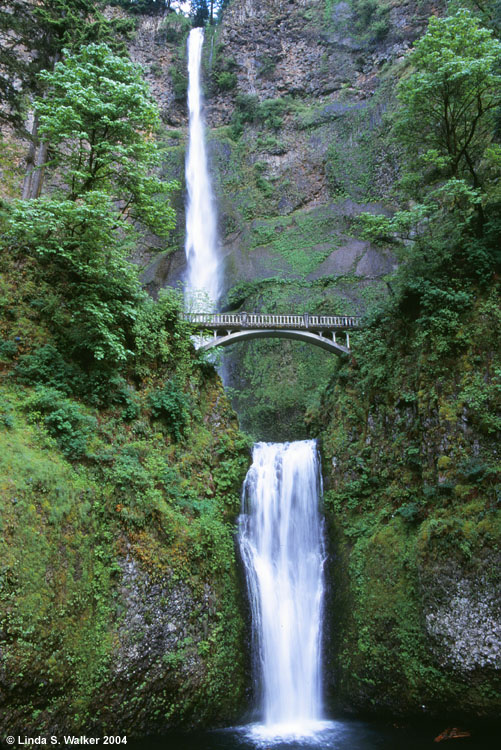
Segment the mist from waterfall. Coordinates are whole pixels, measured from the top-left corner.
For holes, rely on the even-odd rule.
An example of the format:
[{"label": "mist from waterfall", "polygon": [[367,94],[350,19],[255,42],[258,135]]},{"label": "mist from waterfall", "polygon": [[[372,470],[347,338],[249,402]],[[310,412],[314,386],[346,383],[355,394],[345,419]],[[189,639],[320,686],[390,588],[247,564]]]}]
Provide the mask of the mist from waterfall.
[{"label": "mist from waterfall", "polygon": [[321,664],[321,642],[324,587],[323,568],[325,555],[322,523],[319,511],[321,479],[315,441],[299,441],[285,444],[256,443],[253,450],[253,463],[244,482],[242,511],[239,521],[239,542],[246,573],[252,616],[254,656],[264,724],[259,728],[267,735],[304,735],[316,730],[322,717]]},{"label": "mist from waterfall", "polygon": [[185,168],[187,190],[186,231],[185,249],[187,265],[185,280],[185,305],[187,310],[209,311],[215,309],[220,293],[220,266],[218,248],[217,215],[208,168],[205,140],[205,128],[202,109],[201,62],[204,33],[202,28],[195,28],[190,31],[188,42],[188,97],[189,119],[189,142]]}]

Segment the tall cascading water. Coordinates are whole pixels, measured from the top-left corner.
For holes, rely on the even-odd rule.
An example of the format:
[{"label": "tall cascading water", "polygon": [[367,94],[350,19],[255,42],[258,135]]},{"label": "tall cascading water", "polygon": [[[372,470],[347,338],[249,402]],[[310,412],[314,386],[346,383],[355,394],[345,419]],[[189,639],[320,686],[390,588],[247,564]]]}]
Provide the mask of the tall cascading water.
[{"label": "tall cascading water", "polygon": [[251,605],[255,662],[261,687],[264,730],[272,734],[307,734],[314,731],[322,716],[321,665],[321,642],[324,587],[323,568],[325,556],[322,522],[319,511],[319,499],[321,491],[321,477],[315,441],[300,441],[284,444],[257,443],[253,450],[253,463],[244,482],[242,512],[239,521],[239,542],[245,569]]},{"label": "tall cascading water", "polygon": [[217,216],[210,179],[205,144],[204,123],[202,109],[201,68],[201,58],[204,36],[203,28],[195,28],[190,31],[188,42],[188,77],[189,141],[185,169],[187,189],[186,232],[185,250],[187,263],[185,282],[185,303],[188,310],[198,310],[207,311],[216,307],[220,292],[220,265],[218,249]]}]

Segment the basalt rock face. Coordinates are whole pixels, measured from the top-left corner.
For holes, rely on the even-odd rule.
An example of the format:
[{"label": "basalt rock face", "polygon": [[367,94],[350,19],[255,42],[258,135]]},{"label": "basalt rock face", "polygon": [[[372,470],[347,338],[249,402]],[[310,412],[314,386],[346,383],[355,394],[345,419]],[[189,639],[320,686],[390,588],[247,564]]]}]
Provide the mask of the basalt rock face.
[{"label": "basalt rock face", "polygon": [[501,553],[487,552],[475,564],[465,561],[462,567],[453,561],[444,561],[432,571],[423,569],[421,573],[420,582],[426,633],[429,637],[432,651],[440,667],[452,669],[466,675],[497,674],[501,673],[501,581],[497,573],[501,564]]},{"label": "basalt rock face", "polygon": [[[336,94],[349,87],[354,100],[363,100],[375,93],[380,81],[378,73],[383,64],[400,59],[424,30],[431,13],[443,11],[444,3],[408,1],[381,3],[384,13],[374,12],[362,17],[357,0],[341,2],[318,0],[234,0],[225,11],[217,40],[224,52],[225,61],[222,65],[236,72],[239,92],[258,95],[260,99],[270,99],[285,95],[319,98]],[[219,91],[209,102],[212,125],[227,124],[233,113],[233,97]],[[319,118],[327,120],[343,114],[343,107],[337,96],[332,96],[331,103]]]},{"label": "basalt rock face", "polygon": [[[175,85],[175,72],[183,73],[179,69],[179,60],[184,56],[184,42],[190,26],[189,20],[172,12],[167,12],[162,15],[152,15],[140,14],[133,16],[136,28],[132,37],[128,42],[128,51],[132,60],[142,66],[145,77],[158,104],[162,120],[170,126],[178,127],[187,125],[187,113],[182,89]],[[121,7],[109,6],[106,11],[107,17],[127,17],[126,13]]]},{"label": "basalt rock face", "polygon": [[[395,177],[397,164],[389,165],[389,147],[381,127],[383,113],[392,106],[395,83],[406,52],[425,29],[430,13],[441,8],[440,3],[403,2],[384,4],[385,13],[361,19],[357,2],[254,0],[234,0],[227,9],[213,39],[206,46],[206,73],[208,80],[207,120],[213,132],[213,166],[222,206],[223,235],[233,239],[237,233],[240,255],[259,255],[264,244],[255,235],[261,219],[276,232],[280,217],[292,215],[307,219],[311,210],[324,205],[335,221],[323,230],[313,248],[325,241],[332,251],[345,246],[353,232],[353,216],[360,211],[382,210],[369,204],[371,196],[386,197]],[[287,274],[301,273],[275,251],[278,267]],[[240,280],[229,270],[227,277],[228,288]],[[359,257],[370,248],[367,243],[359,248]],[[219,128],[230,125],[229,134]]]}]

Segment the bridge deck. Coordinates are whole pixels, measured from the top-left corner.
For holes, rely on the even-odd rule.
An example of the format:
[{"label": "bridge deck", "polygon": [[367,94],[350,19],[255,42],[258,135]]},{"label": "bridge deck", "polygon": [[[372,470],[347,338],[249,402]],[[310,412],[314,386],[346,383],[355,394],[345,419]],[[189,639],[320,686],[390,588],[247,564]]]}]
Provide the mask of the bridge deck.
[{"label": "bridge deck", "polygon": [[205,328],[214,329],[223,328],[228,331],[247,329],[278,329],[320,331],[344,331],[359,328],[361,318],[353,316],[334,316],[305,314],[301,315],[281,315],[258,313],[242,313],[184,313],[183,318],[199,328]]}]

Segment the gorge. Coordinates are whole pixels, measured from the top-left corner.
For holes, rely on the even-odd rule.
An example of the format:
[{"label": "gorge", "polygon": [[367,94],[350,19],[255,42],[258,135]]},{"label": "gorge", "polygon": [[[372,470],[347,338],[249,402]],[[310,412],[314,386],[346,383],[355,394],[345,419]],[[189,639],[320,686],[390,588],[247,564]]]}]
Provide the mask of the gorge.
[{"label": "gorge", "polygon": [[[74,2],[35,4],[11,1],[7,15],[0,8],[0,34],[11,41],[16,65],[0,57],[2,104],[1,172],[0,401],[0,722],[2,737],[70,733],[126,735],[141,748],[155,735],[177,747],[268,747],[283,741],[265,727],[294,719],[318,722],[310,740],[288,739],[330,748],[425,747],[447,727],[471,731],[470,746],[492,747],[481,732],[499,717],[501,659],[499,473],[499,107],[500,10],[498,2],[405,0],[230,0],[215,24],[191,30],[191,19],[153,2]],[[300,340],[262,338],[234,343],[223,351],[225,387],[201,349],[194,349],[189,305],[175,287],[183,280],[202,304],[244,327],[250,314],[274,320],[294,314],[299,320],[362,319],[349,334],[339,333],[340,357]],[[457,152],[435,136],[443,132],[427,105],[449,80],[442,54],[455,64],[454,105],[474,134]],[[41,194],[20,201],[29,137],[34,150],[48,155]],[[298,611],[308,658],[295,645],[284,654],[287,606]],[[277,512],[277,535],[266,553],[251,532],[268,530],[269,512],[254,505],[265,496]],[[482,82],[480,113],[471,108],[472,68]],[[289,597],[293,578],[311,575],[307,594]],[[287,527],[287,508],[301,511],[308,495],[310,510]],[[260,642],[250,629],[272,612]],[[270,586],[265,597],[253,585],[260,574]],[[309,528],[317,551],[300,548]],[[197,74],[188,87],[188,67],[198,56]],[[281,571],[280,584],[269,584],[269,570]],[[325,487],[317,518],[320,472]],[[276,693],[275,679],[294,673]],[[247,587],[242,567],[245,555],[251,578]],[[242,553],[234,540],[240,522]],[[235,727],[202,734],[206,727]]]}]

